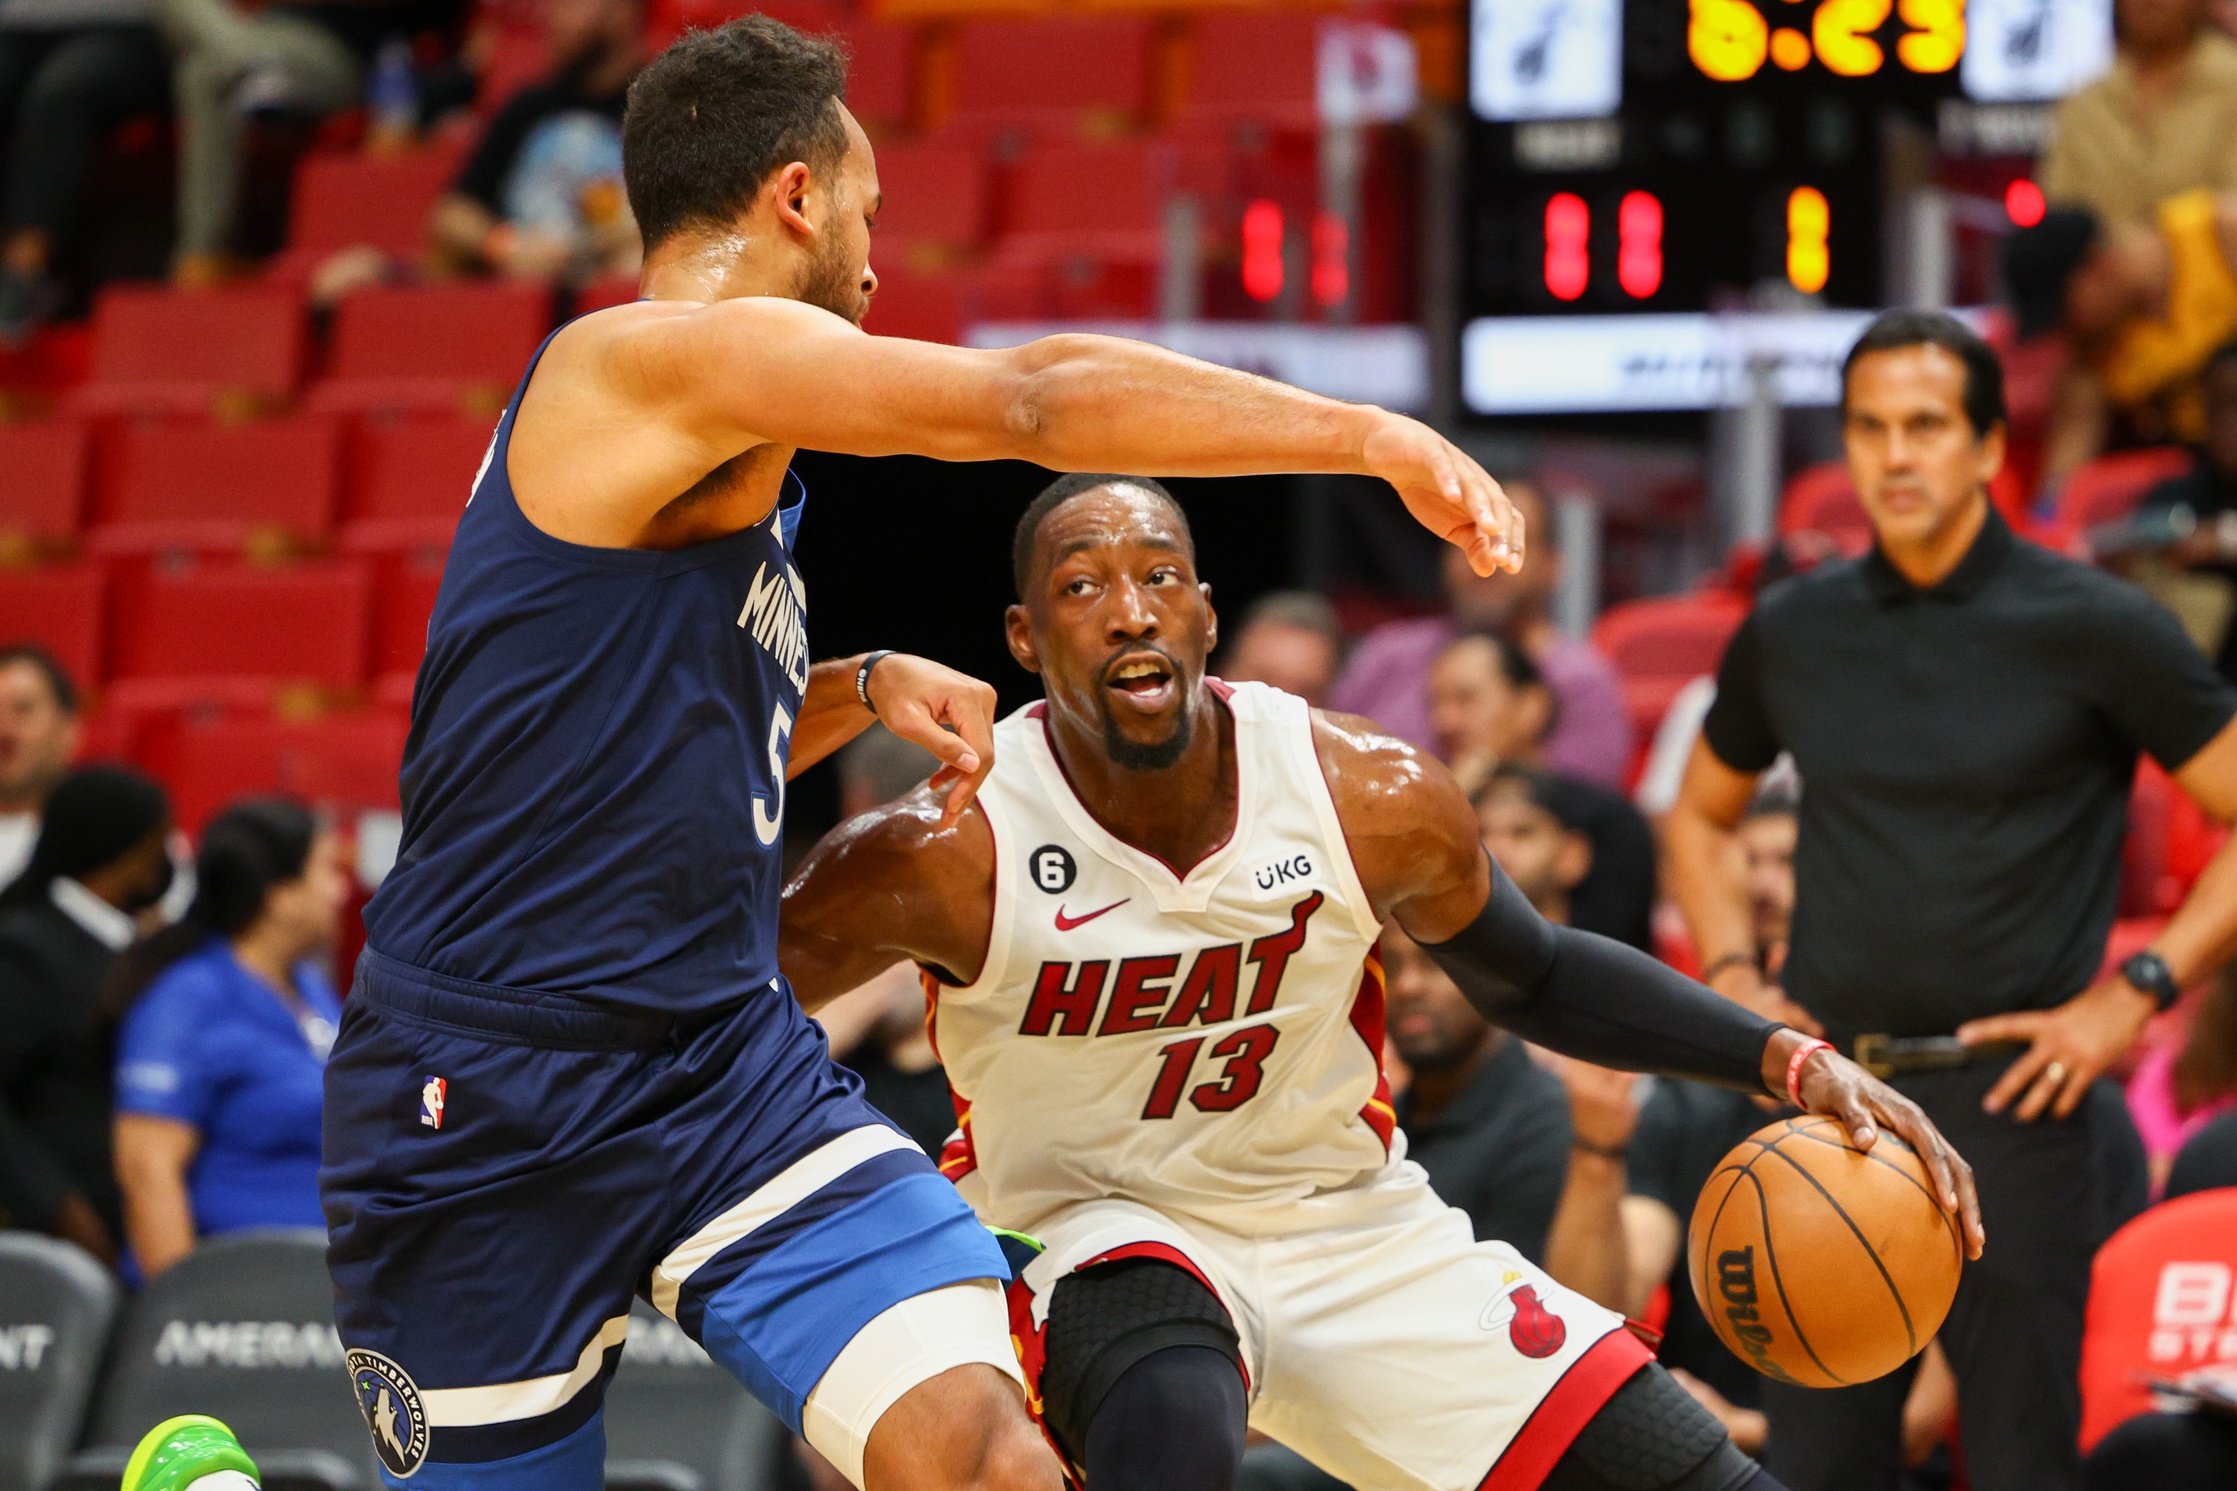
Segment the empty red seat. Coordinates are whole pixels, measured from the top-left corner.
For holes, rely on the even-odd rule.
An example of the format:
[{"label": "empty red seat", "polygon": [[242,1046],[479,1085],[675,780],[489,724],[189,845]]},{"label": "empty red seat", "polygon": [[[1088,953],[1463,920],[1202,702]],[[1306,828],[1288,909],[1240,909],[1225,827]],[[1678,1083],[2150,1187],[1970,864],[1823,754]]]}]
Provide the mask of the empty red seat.
[{"label": "empty red seat", "polygon": [[866,20],[854,20],[840,29],[851,51],[846,102],[850,111],[865,122],[897,127],[910,121],[914,104],[916,38],[907,27]]},{"label": "empty red seat", "polygon": [[1261,123],[1272,127],[1310,128],[1317,123],[1317,42],[1319,17],[1310,12],[1280,10],[1205,14],[1195,22],[1190,83],[1179,121],[1185,124]]},{"label": "empty red seat", "polygon": [[1046,126],[1094,129],[1122,124],[1142,116],[1147,106],[1153,24],[1147,17],[1110,17],[975,21],[959,26],[956,42],[954,123],[966,127]]},{"label": "empty red seat", "polygon": [[35,641],[50,650],[82,686],[100,679],[104,615],[104,575],[97,566],[88,564],[44,569],[0,571],[0,644],[22,641]]},{"label": "empty red seat", "polygon": [[1013,177],[1010,210],[997,257],[1013,260],[1087,251],[1157,259],[1162,248],[1162,208],[1171,155],[1142,141],[1092,145],[1058,145],[1035,149],[1018,162]]},{"label": "empty red seat", "polygon": [[1841,541],[1844,548],[1859,552],[1871,542],[1870,521],[1856,494],[1844,462],[1833,461],[1807,467],[1790,479],[1782,493],[1777,525],[1780,533],[1820,532]]},{"label": "empty red seat", "polygon": [[1620,604],[1604,612],[1594,626],[1593,642],[1619,673],[1626,707],[1642,739],[1649,738],[1678,691],[1694,678],[1714,673],[1724,647],[1748,611],[1748,602],[1727,591],[1707,591],[1689,595],[1649,598]]},{"label": "empty red seat", "polygon": [[364,713],[303,720],[225,717],[176,720],[144,732],[136,753],[142,765],[166,783],[178,824],[195,834],[228,803],[248,795],[284,794],[343,817],[354,811],[398,808],[398,780],[407,722],[390,713]]},{"label": "empty red seat", "polygon": [[363,422],[352,444],[350,512],[342,530],[342,546],[350,552],[389,552],[427,547],[446,548],[492,438],[492,421],[458,413],[408,416],[376,415]]},{"label": "empty red seat", "polygon": [[411,288],[379,286],[344,298],[336,314],[331,371],[312,389],[311,407],[324,410],[486,409],[494,415],[520,377],[551,321],[552,297],[544,287],[509,283],[472,283]]},{"label": "empty red seat", "polygon": [[439,143],[399,154],[315,153],[306,157],[296,171],[286,247],[268,273],[302,276],[330,253],[360,245],[370,246],[397,260],[416,261],[422,250],[429,211],[457,174],[461,152],[453,146]]},{"label": "empty red seat", "polygon": [[133,285],[112,286],[102,292],[96,304],[88,381],[71,394],[73,407],[92,412],[208,412],[227,407],[250,408],[287,401],[301,384],[306,358],[306,317],[299,291],[279,284],[188,291]]},{"label": "empty red seat", "polygon": [[443,574],[443,557],[438,554],[418,554],[381,565],[374,593],[373,674],[377,696],[385,700],[400,697],[408,701],[412,684],[425,652],[428,626]]},{"label": "empty red seat", "polygon": [[106,508],[88,537],[92,551],[105,556],[183,550],[214,554],[252,551],[268,556],[303,550],[321,543],[334,525],[340,444],[338,426],[329,416],[301,415],[236,425],[190,420],[133,421],[118,432],[111,447],[103,486]]},{"label": "empty red seat", "polygon": [[157,709],[203,702],[237,705],[268,703],[279,691],[298,686],[327,692],[361,685],[365,675],[370,583],[362,565],[324,561],[274,570],[235,564],[155,567],[120,594],[111,649],[112,700],[128,708]]},{"label": "empty red seat", "polygon": [[2191,454],[2180,448],[2170,447],[2129,451],[2095,459],[2074,470],[2059,496],[2055,524],[2062,533],[2079,538],[2091,527],[2124,518],[2136,508],[2152,488],[2164,480],[2190,472],[2193,464]]},{"label": "empty red seat", "polygon": [[900,264],[879,271],[879,288],[872,300],[864,328],[872,334],[953,344],[961,341],[963,322],[962,308],[963,276],[955,273],[919,272]]},{"label": "empty red seat", "polygon": [[2177,1378],[2201,1368],[2225,1368],[2237,1355],[2232,1338],[2237,1332],[2237,1188],[2221,1188],[2184,1195],[2150,1209],[2125,1225],[2102,1246],[2093,1262],[2080,1365],[2081,1448],[2085,1453],[2122,1421],[2155,1410],[2148,1378]]},{"label": "empty red seat", "polygon": [[0,423],[0,559],[24,559],[49,550],[68,546],[80,527],[85,489],[87,445],[86,427],[76,422]]},{"label": "empty red seat", "polygon": [[883,201],[878,220],[879,252],[872,260],[883,274],[885,260],[922,257],[924,251],[956,251],[977,244],[985,237],[988,202],[986,161],[977,150],[952,144],[893,145],[877,151],[877,166]]}]

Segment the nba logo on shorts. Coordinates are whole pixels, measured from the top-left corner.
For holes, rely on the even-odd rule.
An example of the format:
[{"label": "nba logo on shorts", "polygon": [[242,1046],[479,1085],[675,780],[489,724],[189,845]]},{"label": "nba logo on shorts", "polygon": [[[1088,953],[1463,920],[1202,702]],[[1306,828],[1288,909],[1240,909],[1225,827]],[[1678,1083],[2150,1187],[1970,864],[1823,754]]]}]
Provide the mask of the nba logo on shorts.
[{"label": "nba logo on shorts", "polygon": [[421,1095],[420,1110],[420,1122],[424,1126],[439,1130],[442,1126],[447,1092],[447,1083],[445,1079],[435,1076],[429,1076],[424,1079]]}]

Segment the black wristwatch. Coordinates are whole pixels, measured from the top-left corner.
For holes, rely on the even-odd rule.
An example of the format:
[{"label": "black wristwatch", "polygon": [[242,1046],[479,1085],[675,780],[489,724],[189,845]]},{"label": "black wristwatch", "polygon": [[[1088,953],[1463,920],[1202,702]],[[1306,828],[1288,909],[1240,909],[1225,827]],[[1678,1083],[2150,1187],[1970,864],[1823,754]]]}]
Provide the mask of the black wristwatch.
[{"label": "black wristwatch", "polygon": [[2146,949],[2131,956],[2120,965],[2119,973],[2130,984],[2153,998],[2159,1010],[2164,1011],[2172,1007],[2180,997],[2182,990],[2163,958],[2156,952]]}]

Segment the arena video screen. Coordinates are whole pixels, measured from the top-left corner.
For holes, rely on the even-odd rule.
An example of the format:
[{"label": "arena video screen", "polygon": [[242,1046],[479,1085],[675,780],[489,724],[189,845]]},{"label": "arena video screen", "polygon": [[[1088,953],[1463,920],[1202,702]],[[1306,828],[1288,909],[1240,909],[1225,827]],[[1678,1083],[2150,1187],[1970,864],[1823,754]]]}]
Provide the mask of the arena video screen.
[{"label": "arena video screen", "polygon": [[[1616,340],[1652,345],[1653,326],[1610,327],[1609,317],[1724,311],[1764,302],[1763,287],[1788,287],[1787,307],[1873,308],[1885,298],[1891,135],[1932,142],[1946,109],[2039,109],[2103,71],[2112,61],[2111,0],[1473,0],[1462,303],[1470,329],[1463,352],[1500,342],[1483,323],[1545,317],[1591,318],[1576,331],[1597,348]],[[1463,376],[1477,413],[1520,412],[1483,404],[1483,380]],[[1546,347],[1549,328],[1539,327],[1531,345]]]}]

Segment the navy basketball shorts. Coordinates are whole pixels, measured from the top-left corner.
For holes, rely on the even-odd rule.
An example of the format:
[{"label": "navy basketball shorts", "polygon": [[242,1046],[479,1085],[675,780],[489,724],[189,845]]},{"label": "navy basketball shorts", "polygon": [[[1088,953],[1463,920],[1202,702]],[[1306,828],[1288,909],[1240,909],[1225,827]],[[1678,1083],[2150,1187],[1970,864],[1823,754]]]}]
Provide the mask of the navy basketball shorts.
[{"label": "navy basketball shorts", "polygon": [[1010,1275],[999,1246],[921,1151],[869,1106],[780,982],[739,1009],[690,1025],[431,976],[367,951],[327,1069],[321,1183],[340,1337],[388,1484],[440,1491],[588,1491],[603,1484],[602,1394],[624,1348],[632,1296],[645,1297],[860,1486],[863,1447],[878,1415],[912,1387],[951,1368],[979,1361],[1020,1376],[1000,1286]]}]

